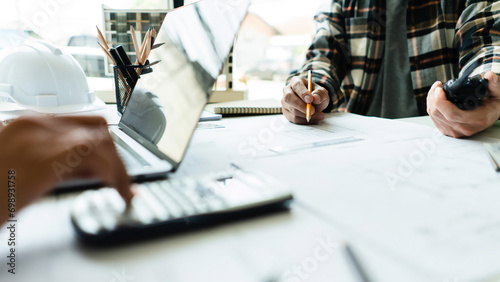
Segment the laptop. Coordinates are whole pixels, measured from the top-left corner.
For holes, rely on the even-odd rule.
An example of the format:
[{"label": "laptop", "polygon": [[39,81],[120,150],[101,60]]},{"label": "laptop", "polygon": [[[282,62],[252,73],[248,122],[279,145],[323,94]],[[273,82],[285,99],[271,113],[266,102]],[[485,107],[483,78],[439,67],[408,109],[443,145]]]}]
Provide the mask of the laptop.
[{"label": "laptop", "polygon": [[[192,136],[218,76],[222,72],[223,65],[232,48],[235,37],[246,14],[250,0],[205,0],[176,9],[167,14],[155,40],[155,44],[164,43],[161,47],[152,50],[149,58],[150,62],[161,61],[152,67],[152,72],[143,75],[139,79],[118,125],[110,127],[110,132],[132,182],[140,182],[164,178],[179,166],[189,145]],[[56,188],[56,192],[72,191],[104,186],[97,180],[80,179],[62,183]]]},{"label": "laptop", "polygon": [[[230,51],[236,34],[248,8],[249,0],[204,0],[168,13],[155,42],[166,43],[152,52],[149,61],[162,61],[153,67],[153,72],[142,76],[135,88],[118,126],[109,128],[126,164],[129,157],[134,164],[127,164],[129,171],[135,180],[144,180],[166,175],[178,167],[183,158],[213,85]],[[71,210],[71,221],[79,238],[86,243],[104,246],[174,233],[285,209],[293,198],[287,186],[272,177],[257,171],[247,171],[237,168],[226,175],[209,175],[200,179],[169,177],[165,179],[145,182],[135,186],[136,193],[130,205],[126,206],[116,190],[112,188],[85,191],[75,198]]]}]

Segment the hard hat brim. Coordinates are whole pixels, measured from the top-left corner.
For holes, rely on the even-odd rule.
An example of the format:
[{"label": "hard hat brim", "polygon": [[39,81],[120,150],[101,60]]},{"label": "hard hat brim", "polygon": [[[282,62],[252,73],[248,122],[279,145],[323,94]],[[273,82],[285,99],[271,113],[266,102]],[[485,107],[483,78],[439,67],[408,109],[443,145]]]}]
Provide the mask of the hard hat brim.
[{"label": "hard hat brim", "polygon": [[50,114],[48,113],[59,114],[78,113],[83,112],[94,111],[104,109],[107,105],[99,98],[95,96],[94,102],[89,104],[82,104],[66,105],[51,107],[42,107],[27,105],[18,105],[27,109],[35,111],[41,113]]}]

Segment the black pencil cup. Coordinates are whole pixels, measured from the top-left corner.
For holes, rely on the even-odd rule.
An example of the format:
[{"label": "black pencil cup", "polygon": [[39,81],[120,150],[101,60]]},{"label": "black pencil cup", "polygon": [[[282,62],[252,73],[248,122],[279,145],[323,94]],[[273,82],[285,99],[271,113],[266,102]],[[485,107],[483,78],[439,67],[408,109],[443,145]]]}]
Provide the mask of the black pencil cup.
[{"label": "black pencil cup", "polygon": [[146,74],[152,72],[152,68],[148,65],[128,65],[124,66],[113,66],[114,73],[115,89],[117,110],[122,115],[124,111],[132,94],[134,88],[137,82],[141,75]]}]

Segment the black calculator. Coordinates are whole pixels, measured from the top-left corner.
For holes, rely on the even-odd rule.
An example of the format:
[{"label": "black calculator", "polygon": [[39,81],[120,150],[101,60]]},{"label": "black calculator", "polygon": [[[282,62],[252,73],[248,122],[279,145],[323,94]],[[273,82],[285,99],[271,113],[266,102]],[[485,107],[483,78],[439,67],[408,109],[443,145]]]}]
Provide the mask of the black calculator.
[{"label": "black calculator", "polygon": [[236,170],[229,173],[211,175],[197,179],[189,178],[176,178],[136,184],[136,195],[132,200],[132,204],[128,207],[115,189],[105,188],[84,192],[76,198],[72,206],[71,213],[72,223],[80,240],[87,243],[101,245],[106,245],[136,240],[152,236],[159,236],[227,221],[289,208],[289,203],[293,198],[289,189],[277,180],[263,173]]}]

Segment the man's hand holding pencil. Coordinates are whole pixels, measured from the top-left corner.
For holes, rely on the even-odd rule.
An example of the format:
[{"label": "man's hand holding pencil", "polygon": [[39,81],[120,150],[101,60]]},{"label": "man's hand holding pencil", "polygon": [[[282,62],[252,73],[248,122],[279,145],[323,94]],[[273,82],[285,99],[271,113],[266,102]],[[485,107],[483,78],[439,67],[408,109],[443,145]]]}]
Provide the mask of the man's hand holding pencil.
[{"label": "man's hand holding pencil", "polygon": [[[329,105],[329,98],[328,91],[324,88],[316,83],[312,82],[313,73],[309,70],[308,79],[301,77],[294,77],[288,85],[284,87],[283,91],[282,106],[284,116],[290,121],[297,124],[317,124],[325,118],[325,115],[322,111]],[[311,118],[308,121],[308,111]]]}]

